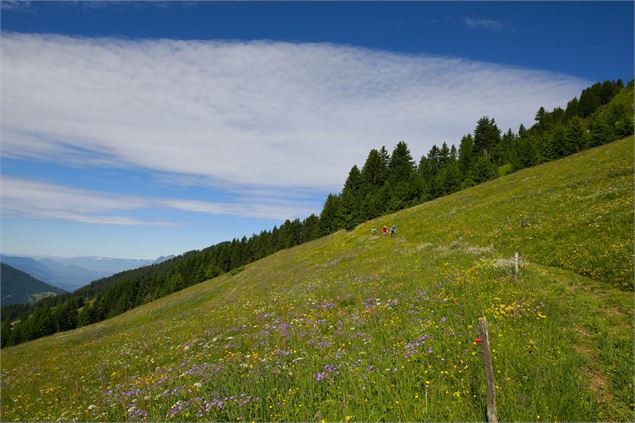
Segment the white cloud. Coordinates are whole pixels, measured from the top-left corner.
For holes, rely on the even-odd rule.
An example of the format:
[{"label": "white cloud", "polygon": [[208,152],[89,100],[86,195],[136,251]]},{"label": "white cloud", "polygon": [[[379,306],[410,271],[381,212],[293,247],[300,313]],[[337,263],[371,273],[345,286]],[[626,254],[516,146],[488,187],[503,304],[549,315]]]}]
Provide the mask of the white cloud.
[{"label": "white cloud", "polygon": [[[200,213],[245,216],[283,220],[290,217],[305,217],[314,211],[309,203],[300,201],[296,198],[262,198],[257,195],[238,197],[234,202],[210,202],[195,200],[140,197],[87,190],[38,181],[27,180],[8,176],[0,176],[0,194],[3,218],[19,218],[57,220],[86,223],[122,225],[179,226],[179,222],[155,221],[128,216],[140,210],[149,209],[169,209]],[[124,212],[126,216],[117,215]]]},{"label": "white cloud", "polygon": [[153,171],[189,175],[218,184],[339,190],[352,164],[363,164],[369,149],[406,140],[415,156],[426,153],[433,143],[457,143],[462,135],[472,131],[477,120],[484,115],[493,116],[503,129],[530,124],[538,106],[555,107],[576,95],[588,82],[564,75],[471,61],[456,58],[399,54],[326,44],[299,44],[275,42],[245,42],[97,39],[6,33],[2,35],[2,156],[112,166],[144,167]]},{"label": "white cloud", "polygon": [[19,0],[4,0],[0,2],[0,9],[4,10],[19,11],[28,11],[31,6],[31,1]]},{"label": "white cloud", "polygon": [[464,22],[469,28],[476,29],[481,29],[495,31],[499,31],[508,27],[502,22],[497,20],[483,18],[469,17],[464,18]]}]

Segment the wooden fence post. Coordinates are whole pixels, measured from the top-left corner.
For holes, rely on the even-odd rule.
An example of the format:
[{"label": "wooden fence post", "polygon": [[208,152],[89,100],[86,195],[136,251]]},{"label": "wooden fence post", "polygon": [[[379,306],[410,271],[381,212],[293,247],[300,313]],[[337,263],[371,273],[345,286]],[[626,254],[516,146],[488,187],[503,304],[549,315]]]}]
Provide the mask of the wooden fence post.
[{"label": "wooden fence post", "polygon": [[517,280],[519,271],[519,255],[517,251],[514,256],[514,280]]},{"label": "wooden fence post", "polygon": [[481,341],[487,388],[487,395],[486,399],[487,403],[487,419],[489,423],[498,423],[498,420],[496,410],[496,397],[494,377],[489,341],[487,320],[483,317],[479,319]]}]

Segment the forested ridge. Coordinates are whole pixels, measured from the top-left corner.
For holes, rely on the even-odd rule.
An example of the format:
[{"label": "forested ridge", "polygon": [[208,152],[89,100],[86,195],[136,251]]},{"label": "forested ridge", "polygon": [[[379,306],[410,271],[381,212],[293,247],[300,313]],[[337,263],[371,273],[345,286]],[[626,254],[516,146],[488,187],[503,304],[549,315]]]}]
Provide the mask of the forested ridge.
[{"label": "forested ridge", "polygon": [[479,120],[473,133],[464,135],[457,146],[445,143],[434,147],[416,163],[405,142],[399,142],[391,153],[384,147],[371,150],[363,167],[352,166],[341,193],[329,195],[319,216],[312,215],[303,220],[287,220],[280,226],[253,236],[220,243],[201,250],[190,251],[162,263],[123,272],[94,282],[72,293],[44,299],[32,305],[13,305],[2,308],[2,347],[12,345],[60,331],[67,330],[113,317],[129,309],[227,272],[239,272],[242,266],[278,251],[324,236],[341,229],[351,229],[361,222],[445,195],[521,169],[556,159],[633,134],[633,80],[626,87],[619,80],[597,83],[582,91],[580,97],[572,99],[565,108],[557,108],[549,112],[541,107],[536,114],[533,126],[503,133],[492,118],[484,117]]}]

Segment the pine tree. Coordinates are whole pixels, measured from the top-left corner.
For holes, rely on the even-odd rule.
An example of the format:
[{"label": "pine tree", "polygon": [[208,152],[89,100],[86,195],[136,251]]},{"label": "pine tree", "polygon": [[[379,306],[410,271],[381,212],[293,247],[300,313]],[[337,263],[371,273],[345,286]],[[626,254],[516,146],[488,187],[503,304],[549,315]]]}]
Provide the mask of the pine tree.
[{"label": "pine tree", "polygon": [[340,219],[347,230],[351,230],[359,223],[361,223],[362,207],[360,193],[362,182],[360,170],[354,165],[350,171],[342,192],[341,199],[341,204],[339,209]]},{"label": "pine tree", "polygon": [[454,144],[451,145],[449,156],[449,162],[452,163],[456,162],[458,158],[458,155],[457,150]]},{"label": "pine tree", "polygon": [[493,164],[483,156],[479,156],[476,160],[471,170],[470,175],[470,179],[476,184],[484,182],[494,178],[497,176],[496,170]]},{"label": "pine tree", "polygon": [[487,117],[483,117],[477,122],[477,126],[474,133],[474,153],[477,155],[484,155],[488,158],[490,157],[494,147],[500,142],[501,132],[497,126],[494,119],[490,119]]},{"label": "pine tree", "polygon": [[514,141],[516,137],[514,133],[509,128],[508,131],[503,135],[499,144],[495,147],[493,157],[494,163],[500,166],[512,162],[512,153]]},{"label": "pine tree", "polygon": [[400,181],[408,181],[415,169],[415,167],[413,159],[406,143],[402,141],[396,145],[391,156],[389,164],[389,178],[392,184]]},{"label": "pine tree", "polygon": [[450,194],[459,190],[462,182],[461,173],[459,169],[458,163],[455,162],[450,164],[444,169],[445,173],[445,178],[444,182],[443,189],[444,194]]},{"label": "pine tree", "polygon": [[609,142],[614,139],[614,135],[611,128],[603,117],[598,117],[591,125],[590,131],[590,135],[589,146],[593,147],[605,144]]},{"label": "pine tree", "polygon": [[580,96],[579,103],[579,116],[586,117],[592,114],[601,104],[600,98],[601,88],[601,83],[596,83],[590,87],[583,90]]},{"label": "pine tree", "polygon": [[470,133],[462,137],[459,148],[459,168],[461,172],[464,177],[468,174],[471,167],[473,163],[473,139]]},{"label": "pine tree", "polygon": [[447,166],[450,162],[450,151],[446,142],[443,142],[438,155],[440,168],[443,168]]},{"label": "pine tree", "polygon": [[446,183],[446,168],[441,168],[436,174],[431,182],[431,189],[430,193],[432,199],[438,198],[443,195],[444,195],[445,191],[444,191]]},{"label": "pine tree", "polygon": [[430,175],[428,176],[433,179],[440,167],[440,152],[439,148],[434,144],[429,151],[427,158],[428,167]]},{"label": "pine tree", "polygon": [[419,175],[421,187],[421,192],[419,200],[421,202],[426,201],[430,199],[430,194],[431,182],[434,176],[432,172],[430,160],[424,155],[423,155],[420,160],[417,170],[417,172]]},{"label": "pine tree", "polygon": [[575,97],[567,103],[567,106],[565,112],[565,116],[566,120],[568,120],[574,117],[579,115],[579,102],[577,98],[578,97]]},{"label": "pine tree", "polygon": [[545,126],[546,126],[546,119],[547,113],[544,108],[544,107],[541,106],[536,114],[534,119],[536,123],[537,127],[539,129]]},{"label": "pine tree", "polygon": [[95,322],[95,316],[92,304],[89,303],[84,305],[79,312],[78,319],[78,327],[87,325]]},{"label": "pine tree", "polygon": [[578,152],[585,148],[586,144],[586,139],[585,132],[582,119],[578,117],[573,117],[569,122],[567,126],[567,133],[565,138],[564,147],[565,155],[567,155]]},{"label": "pine tree", "polygon": [[382,146],[379,151],[379,155],[381,162],[381,167],[383,171],[383,175],[382,173],[380,180],[385,181],[387,179],[389,167],[389,164],[391,160],[391,157],[387,150],[385,146]]},{"label": "pine tree", "polygon": [[[633,113],[631,108],[630,110],[623,104],[618,103],[616,104],[612,104],[609,110],[609,115],[612,122],[612,131],[616,138],[622,138],[633,134]],[[630,85],[634,81],[631,81]]]},{"label": "pine tree", "polygon": [[549,133],[548,129],[543,131],[537,131],[535,135],[532,138],[534,145],[533,150],[535,154],[535,159],[533,165],[539,164],[552,159],[554,155],[552,151],[552,146],[549,137]]},{"label": "pine tree", "polygon": [[516,151],[515,153],[516,161],[514,164],[514,168],[520,169],[532,166],[538,163],[538,155],[536,143],[536,138],[530,135],[526,135],[526,136],[519,138],[516,144]]},{"label": "pine tree", "polygon": [[372,149],[370,152],[361,172],[362,185],[364,186],[364,191],[368,192],[372,189],[378,188],[383,185],[383,177],[386,173],[386,169],[384,166],[383,160],[379,153],[376,149]]},{"label": "pine tree", "polygon": [[367,219],[372,219],[376,217],[381,216],[384,212],[386,203],[382,195],[383,191],[383,188],[380,188],[373,191],[367,193],[364,199],[364,213]]},{"label": "pine tree", "polygon": [[566,132],[566,127],[563,125],[558,125],[553,131],[549,139],[551,146],[552,158],[555,159],[565,156],[567,153],[567,149],[565,144]]},{"label": "pine tree", "polygon": [[327,235],[336,231],[342,227],[339,217],[339,209],[341,201],[339,195],[329,194],[326,200],[319,219],[319,228],[318,233],[322,236]]},{"label": "pine tree", "polygon": [[601,85],[601,89],[599,90],[599,94],[600,104],[604,105],[609,103],[612,98],[619,92],[619,88],[617,86],[616,82],[611,81],[606,79]]}]

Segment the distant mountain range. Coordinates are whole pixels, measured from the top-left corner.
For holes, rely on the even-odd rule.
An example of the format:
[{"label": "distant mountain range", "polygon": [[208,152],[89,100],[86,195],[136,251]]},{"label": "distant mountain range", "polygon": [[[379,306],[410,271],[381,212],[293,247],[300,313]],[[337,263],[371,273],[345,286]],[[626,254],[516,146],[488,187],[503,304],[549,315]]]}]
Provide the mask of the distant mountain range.
[{"label": "distant mountain range", "polygon": [[174,256],[162,256],[154,260],[84,256],[72,257],[36,256],[31,257],[25,256],[12,256],[0,254],[0,262],[11,266],[39,280],[67,291],[71,292],[95,280],[115,274],[123,271],[162,262]]},{"label": "distant mountain range", "polygon": [[13,304],[23,304],[32,303],[41,298],[64,293],[65,291],[56,287],[34,278],[28,274],[6,264],[2,263],[0,271],[1,306]]}]

